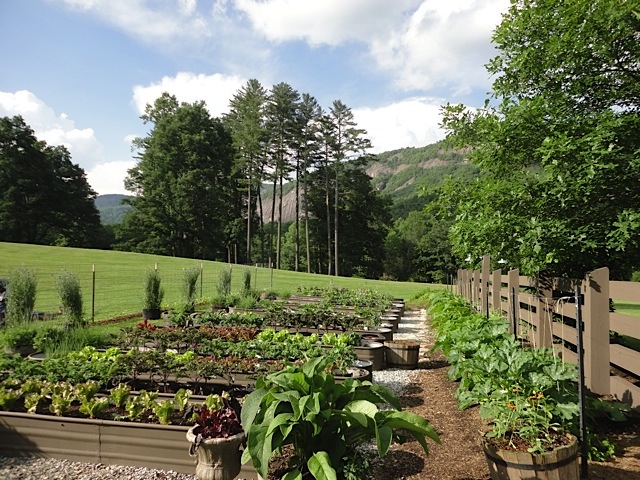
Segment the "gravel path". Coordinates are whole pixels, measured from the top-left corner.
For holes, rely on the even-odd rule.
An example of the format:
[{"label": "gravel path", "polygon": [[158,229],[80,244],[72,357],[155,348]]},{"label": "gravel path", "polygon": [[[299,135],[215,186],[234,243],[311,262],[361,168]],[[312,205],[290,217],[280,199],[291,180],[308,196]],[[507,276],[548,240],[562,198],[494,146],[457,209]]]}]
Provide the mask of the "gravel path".
[{"label": "gravel path", "polygon": [[[176,472],[137,467],[82,463],[63,460],[40,458],[22,458],[0,457],[0,479],[5,480],[156,480],[196,480],[195,476]],[[408,310],[399,325],[398,332],[394,334],[394,340],[413,340],[418,341],[425,347],[429,334],[425,321],[425,312]],[[402,394],[405,389],[417,375],[417,370],[386,369],[373,372],[373,381],[386,386],[398,395]]]}]

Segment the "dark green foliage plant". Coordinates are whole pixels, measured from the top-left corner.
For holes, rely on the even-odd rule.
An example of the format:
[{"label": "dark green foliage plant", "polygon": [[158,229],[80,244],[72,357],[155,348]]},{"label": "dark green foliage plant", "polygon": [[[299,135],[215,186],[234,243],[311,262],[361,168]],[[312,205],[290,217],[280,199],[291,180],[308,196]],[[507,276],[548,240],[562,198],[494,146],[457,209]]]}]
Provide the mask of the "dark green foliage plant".
[{"label": "dark green foliage plant", "polygon": [[216,291],[219,296],[227,298],[231,293],[232,270],[231,266],[226,268],[222,268],[219,273],[218,282],[216,286]]},{"label": "dark green foliage plant", "polygon": [[[627,279],[640,262],[640,215],[637,210],[640,142],[637,132],[640,125],[639,43],[637,38],[640,22],[634,2],[576,0],[559,4],[553,0],[542,0],[533,2],[512,2],[492,37],[498,53],[486,66],[494,81],[492,91],[483,108],[470,110],[461,105],[446,105],[443,114],[443,124],[455,146],[469,148],[468,159],[482,170],[481,181],[451,189],[446,201],[455,222],[451,232],[454,253],[461,259],[470,254],[475,260],[486,253],[531,276],[542,274],[579,278],[595,268],[609,266],[612,278]],[[559,36],[548,32],[566,32]]]},{"label": "dark green foliage plant", "polygon": [[17,268],[10,273],[8,283],[8,294],[6,298],[7,318],[8,324],[17,324],[31,321],[34,309],[36,299],[37,281],[35,273],[29,269],[23,268]]},{"label": "dark green foliage plant", "polygon": [[[550,349],[534,349],[524,347],[509,334],[506,320],[496,315],[488,317],[471,309],[464,299],[445,291],[429,293],[429,314],[436,332],[434,348],[442,351],[451,365],[448,377],[459,382],[456,395],[461,409],[480,404],[480,414],[491,423],[492,429],[486,436],[505,439],[509,444],[524,442],[531,453],[541,453],[554,447],[553,435],[557,432],[578,433],[579,423],[578,395],[576,381],[577,377],[575,365],[562,362]],[[624,422],[626,406],[618,402],[608,402],[592,397],[587,397],[587,413],[593,425],[597,425],[603,418]],[[606,442],[592,442],[590,454],[591,458],[602,458],[610,449]]]},{"label": "dark green foliage plant", "polygon": [[270,457],[288,444],[294,448],[295,454],[290,464],[291,470],[282,478],[291,479],[300,479],[307,474],[318,480],[335,480],[344,476],[345,472],[352,471],[357,446],[374,439],[379,456],[384,456],[394,440],[398,440],[408,435],[416,439],[428,454],[427,438],[439,443],[439,437],[426,419],[410,412],[401,411],[400,402],[389,389],[380,385],[348,379],[341,383],[336,383],[334,377],[324,372],[331,361],[325,358],[316,358],[299,367],[288,367],[283,370],[258,379],[255,390],[245,398],[241,414],[242,425],[248,437],[242,460],[244,464],[250,460],[260,475],[266,479]]},{"label": "dark green foliage plant", "polygon": [[95,194],[88,182],[85,171],[78,165],[73,163],[69,151],[63,146],[50,146],[38,138],[21,116],[0,117],[0,171],[4,172],[0,179],[0,241],[7,242],[80,247],[95,247],[102,230],[99,215],[94,203]]},{"label": "dark green foliage plant", "polygon": [[148,269],[145,275],[145,278],[143,298],[143,309],[148,309],[152,310],[161,308],[161,305],[164,298],[164,290],[161,284],[161,275],[157,269]]},{"label": "dark green foliage plant", "polygon": [[78,277],[74,274],[65,270],[59,274],[56,280],[56,289],[60,300],[62,312],[66,319],[67,325],[72,328],[85,326],[86,322],[83,317],[83,303],[80,284]]},{"label": "dark green foliage plant", "polygon": [[196,297],[197,282],[200,277],[201,273],[201,268],[197,266],[193,266],[184,270],[182,282],[183,288],[183,297],[185,302],[193,306],[195,305]]}]

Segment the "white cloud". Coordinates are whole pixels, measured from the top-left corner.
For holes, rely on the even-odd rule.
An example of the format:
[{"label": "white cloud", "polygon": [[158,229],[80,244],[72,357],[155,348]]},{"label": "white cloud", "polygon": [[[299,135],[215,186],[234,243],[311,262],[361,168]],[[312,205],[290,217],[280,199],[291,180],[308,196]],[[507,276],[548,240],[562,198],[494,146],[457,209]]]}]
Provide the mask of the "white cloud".
[{"label": "white cloud", "polygon": [[448,85],[455,93],[468,93],[474,87],[488,85],[488,75],[483,65],[495,54],[490,42],[491,34],[500,21],[502,12],[506,11],[508,0],[466,0],[446,3],[435,0],[427,0],[414,12],[402,31],[396,32],[388,39],[383,38],[372,43],[371,51],[381,67],[396,72],[396,85],[406,89],[427,89],[437,86]]},{"label": "white cloud", "polygon": [[255,29],[268,39],[277,42],[303,40],[312,45],[324,44],[335,46],[351,41],[361,42],[366,46],[377,67],[392,74],[397,87],[408,90],[422,90],[444,86],[456,93],[468,93],[473,87],[489,85],[484,65],[494,54],[490,42],[491,35],[509,4],[509,0],[460,0],[445,2],[441,0],[407,0],[390,2],[386,0],[318,0],[309,3],[296,0],[236,0],[236,7],[245,13]]},{"label": "white cloud", "polygon": [[189,37],[193,38],[210,36],[212,30],[211,25],[207,25],[207,18],[197,10],[197,2],[193,0],[170,0],[150,2],[143,0],[58,0],[73,9],[88,12],[98,17],[124,31],[149,43],[158,42],[164,43],[178,37]]},{"label": "white cloud", "polygon": [[272,41],[304,40],[313,45],[325,44],[336,45],[352,40],[368,42],[382,33],[386,36],[388,31],[398,27],[402,24],[405,10],[414,8],[420,4],[419,0],[350,0],[316,0],[312,2],[295,0],[235,0],[236,8],[245,13],[255,29]]},{"label": "white cloud", "polygon": [[69,150],[73,162],[85,168],[91,167],[101,161],[103,152],[102,145],[97,139],[92,128],[78,129],[74,122],[64,113],[57,115],[54,110],[32,93],[25,90],[14,92],[0,92],[0,116],[22,116],[26,123],[34,132],[37,138],[52,146],[63,145]]},{"label": "white cloud", "polygon": [[372,142],[372,154],[406,147],[418,147],[428,145],[444,138],[444,132],[438,125],[441,119],[440,112],[440,106],[444,102],[438,99],[424,98],[417,98],[400,101],[377,109],[353,109],[354,117],[359,127],[367,130],[367,136]]},{"label": "white cloud", "polygon": [[124,179],[127,175],[127,171],[135,166],[136,162],[132,160],[130,161],[118,161],[95,165],[87,174],[88,180],[94,190],[100,194],[113,194],[113,193],[130,195],[132,193],[125,190],[124,185]]},{"label": "white cloud", "polygon": [[218,116],[228,111],[230,99],[247,81],[239,76],[227,76],[220,74],[207,75],[184,72],[180,72],[174,77],[163,77],[161,81],[147,86],[134,86],[133,101],[139,113],[143,113],[147,104],[152,104],[165,91],[175,96],[179,101],[192,103],[198,101],[204,100],[208,110],[212,116]]}]

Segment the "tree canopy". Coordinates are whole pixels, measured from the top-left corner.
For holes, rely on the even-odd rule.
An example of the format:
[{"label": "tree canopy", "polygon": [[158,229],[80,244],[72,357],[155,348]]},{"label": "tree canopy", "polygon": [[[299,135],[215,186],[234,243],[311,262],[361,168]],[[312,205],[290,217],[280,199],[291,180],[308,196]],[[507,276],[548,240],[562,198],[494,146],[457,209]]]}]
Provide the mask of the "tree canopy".
[{"label": "tree canopy", "polygon": [[129,171],[125,184],[127,189],[137,195],[128,201],[135,207],[125,215],[120,235],[120,247],[136,251],[186,257],[225,260],[230,239],[229,227],[235,217],[232,139],[221,121],[210,116],[203,102],[179,103],[176,98],[165,93],[155,101],[154,105],[148,105],[143,120],[154,124],[148,137],[136,139],[136,146],[142,151],[138,164]]},{"label": "tree canopy", "polygon": [[99,215],[94,202],[96,194],[89,185],[84,170],[72,161],[68,150],[62,146],[50,146],[36,138],[33,131],[20,116],[0,118],[0,241],[22,243],[83,247],[99,247],[102,234]]},{"label": "tree canopy", "polygon": [[449,140],[460,146],[471,146],[470,159],[482,169],[482,178],[462,188],[458,186],[449,189],[446,198],[453,206],[452,249],[461,259],[469,255],[474,260],[487,253],[530,275],[545,274],[580,276],[594,268],[608,265],[614,277],[628,278],[631,269],[640,264],[640,145],[639,129],[640,85],[640,21],[632,3],[613,0],[579,0],[558,3],[552,0],[514,0],[494,34],[493,39],[499,53],[487,66],[494,79],[492,93],[484,108],[474,111],[457,104],[444,107],[443,126],[448,130]]}]

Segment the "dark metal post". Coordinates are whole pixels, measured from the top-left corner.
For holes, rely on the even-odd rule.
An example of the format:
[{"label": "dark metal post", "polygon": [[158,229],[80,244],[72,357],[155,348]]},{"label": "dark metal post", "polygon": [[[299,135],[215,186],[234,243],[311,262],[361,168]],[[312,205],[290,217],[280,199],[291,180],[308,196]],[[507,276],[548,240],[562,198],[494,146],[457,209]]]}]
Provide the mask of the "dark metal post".
[{"label": "dark metal post", "polygon": [[91,321],[94,322],[95,314],[95,289],[96,279],[95,264],[93,264],[92,267],[92,298],[91,317]]},{"label": "dark metal post", "polygon": [[488,320],[490,315],[489,300],[489,282],[487,282],[486,285],[485,297],[486,301],[486,317]]},{"label": "dark metal post", "polygon": [[516,313],[515,296],[515,289],[516,288],[512,287],[511,296],[511,304],[512,318],[513,328],[514,340],[518,341],[517,340],[517,333],[518,335],[517,328],[518,325]]},{"label": "dark metal post", "polygon": [[578,284],[575,291],[576,306],[577,334],[578,364],[578,371],[579,377],[578,382],[579,404],[580,415],[579,419],[580,437],[579,439],[581,448],[581,465],[580,478],[588,478],[588,440],[586,432],[585,413],[585,386],[584,363],[583,332],[582,305],[584,301],[580,291],[580,287]]},{"label": "dark metal post", "polygon": [[200,298],[204,297],[203,296],[203,265],[201,262],[200,267]]}]

